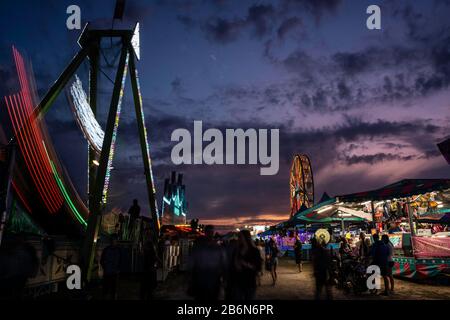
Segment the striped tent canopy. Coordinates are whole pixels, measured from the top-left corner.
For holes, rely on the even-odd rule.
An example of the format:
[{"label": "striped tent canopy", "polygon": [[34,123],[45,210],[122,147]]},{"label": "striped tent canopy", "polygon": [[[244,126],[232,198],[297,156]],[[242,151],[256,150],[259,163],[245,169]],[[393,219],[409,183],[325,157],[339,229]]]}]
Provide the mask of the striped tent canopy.
[{"label": "striped tent canopy", "polygon": [[429,192],[445,190],[450,188],[450,179],[405,179],[400,181],[383,187],[378,189],[362,192],[338,196],[339,201],[350,202],[373,200],[383,200],[391,198],[395,198],[406,197]]},{"label": "striped tent canopy", "polygon": [[418,219],[419,222],[428,223],[449,224],[450,224],[450,209],[446,208],[444,209],[439,209],[431,212],[427,212],[423,214],[420,215]]}]

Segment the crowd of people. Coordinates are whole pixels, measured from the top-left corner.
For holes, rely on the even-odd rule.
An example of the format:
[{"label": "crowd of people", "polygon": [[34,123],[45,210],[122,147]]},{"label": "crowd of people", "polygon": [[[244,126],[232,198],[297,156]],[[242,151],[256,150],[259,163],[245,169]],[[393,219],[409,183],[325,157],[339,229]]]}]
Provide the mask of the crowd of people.
[{"label": "crowd of people", "polygon": [[342,237],[340,241],[339,256],[341,261],[348,259],[355,259],[366,268],[370,265],[375,265],[379,267],[381,275],[384,281],[384,290],[383,295],[388,295],[394,292],[394,280],[392,270],[394,263],[393,261],[394,247],[390,240],[388,235],[384,234],[381,236],[377,233],[372,236],[373,242],[362,231],[359,236],[358,242],[350,244],[347,237]]},{"label": "crowd of people", "polygon": [[[255,298],[257,288],[261,283],[261,278],[266,271],[270,275],[274,287],[277,282],[277,269],[280,252],[277,243],[273,238],[264,241],[259,239],[252,240],[249,230],[239,231],[237,240],[231,240],[223,242],[214,237],[214,230],[213,226],[206,226],[205,231],[205,236],[196,240],[190,260],[190,275],[189,294],[199,300],[216,300],[222,297],[231,300],[250,300]],[[332,299],[332,259],[336,257],[341,265],[347,259],[352,259],[364,267],[364,272],[369,265],[379,266],[380,274],[384,281],[384,288],[383,295],[388,295],[394,292],[394,279],[392,275],[394,248],[387,234],[381,237],[377,234],[373,235],[372,239],[361,232],[358,239],[344,236],[336,240],[341,244],[337,256],[322,239],[311,238],[311,258],[315,283],[315,298],[320,299],[325,291],[325,299]],[[303,244],[297,236],[293,249],[298,272],[303,272]]]},{"label": "crowd of people", "polygon": [[[224,240],[215,233],[213,226],[205,226],[204,235],[196,238],[189,256],[189,275],[188,294],[197,300],[204,301],[217,300],[221,298],[228,300],[255,300],[257,287],[261,285],[263,276],[267,274],[272,281],[272,286],[277,286],[277,268],[282,253],[273,237],[267,240],[258,239],[254,240],[249,230],[241,230],[234,239]],[[387,234],[375,234],[370,237],[361,232],[358,238],[345,235],[334,241],[340,243],[337,254],[321,239],[311,238],[311,259],[315,284],[315,298],[320,299],[325,291],[325,299],[332,299],[332,270],[333,258],[338,258],[339,264],[344,265],[346,261],[355,261],[364,266],[364,271],[370,265],[378,265],[384,284],[383,295],[391,295],[394,291],[394,279],[392,275],[394,247]],[[140,299],[151,299],[157,284],[157,268],[162,265],[160,247],[174,245],[175,238],[161,237],[158,247],[150,240],[145,241],[142,245],[138,258],[141,262],[141,271],[139,275]],[[103,294],[106,299],[117,299],[119,277],[125,260],[117,236],[111,236],[109,245],[103,250],[99,261],[103,271]],[[297,235],[293,248],[298,273],[303,272],[303,261],[304,255],[303,244]],[[17,290],[9,295],[19,295],[25,284],[26,277],[18,280]],[[347,269],[341,268],[344,278]]]},{"label": "crowd of people", "polygon": [[197,239],[193,247],[190,259],[190,280],[188,293],[198,300],[218,300],[221,296],[228,300],[251,300],[255,298],[257,288],[265,271],[270,273],[272,280],[272,285],[276,286],[277,276],[277,268],[280,251],[274,240],[265,241],[253,240],[248,230],[243,230],[238,233],[237,239],[221,242],[214,238],[214,226],[205,226],[205,236]]}]

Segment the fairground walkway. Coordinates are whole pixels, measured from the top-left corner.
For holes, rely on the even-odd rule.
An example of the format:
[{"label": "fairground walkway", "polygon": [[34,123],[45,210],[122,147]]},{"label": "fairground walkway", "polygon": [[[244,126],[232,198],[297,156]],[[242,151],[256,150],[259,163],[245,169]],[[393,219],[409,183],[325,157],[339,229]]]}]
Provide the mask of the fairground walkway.
[{"label": "fairground walkway", "polygon": [[[267,273],[263,275],[262,284],[257,291],[257,299],[268,300],[305,300],[314,299],[314,280],[312,272],[311,264],[305,263],[302,274],[298,272],[292,259],[281,259],[278,270],[278,281],[275,287],[272,284],[271,276]],[[364,299],[376,300],[403,299],[423,300],[426,299],[450,299],[450,286],[425,284],[396,279],[396,289],[394,294],[387,297],[379,295],[364,294],[357,296],[350,294],[346,295],[340,290],[333,288],[333,298],[341,300]],[[155,294],[155,299],[173,300],[184,299],[193,299],[186,294],[187,290],[187,275],[184,273],[174,273],[169,276],[165,282],[159,284]],[[138,299],[139,289],[139,284],[137,279],[127,277],[121,280],[119,291],[119,299]],[[92,297],[101,299],[100,290]]]}]

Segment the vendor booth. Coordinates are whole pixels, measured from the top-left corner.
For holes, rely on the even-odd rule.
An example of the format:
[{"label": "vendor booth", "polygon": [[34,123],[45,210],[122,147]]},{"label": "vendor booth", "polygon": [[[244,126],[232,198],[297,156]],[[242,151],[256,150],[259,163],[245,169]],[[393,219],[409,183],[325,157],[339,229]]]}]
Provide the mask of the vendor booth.
[{"label": "vendor booth", "polygon": [[291,254],[292,247],[297,237],[302,241],[305,259],[309,256],[308,251],[310,247],[309,240],[312,234],[319,228],[326,228],[331,235],[330,248],[336,251],[339,246],[335,239],[339,236],[344,236],[352,242],[357,239],[360,231],[366,232],[370,235],[376,233],[387,233],[394,246],[394,274],[402,277],[419,279],[450,275],[450,179],[406,179],[375,190],[343,195],[327,199],[309,208],[302,208],[288,220],[273,227],[264,233],[266,237],[270,236],[276,239],[281,249]]},{"label": "vendor booth", "polygon": [[326,245],[336,254],[339,248],[339,244],[336,240],[338,237],[347,235],[352,239],[356,239],[361,231],[365,231],[368,225],[372,220],[372,215],[362,211],[343,206],[338,202],[336,198],[330,198],[310,208],[304,208],[288,220],[278,224],[258,235],[260,237],[264,239],[271,238],[275,240],[281,252],[290,256],[294,256],[293,247],[297,238],[302,242],[303,260],[310,260],[311,245],[310,240],[318,229],[325,229],[331,234],[331,241]]},{"label": "vendor booth", "polygon": [[375,190],[336,197],[336,201],[358,208],[362,211],[373,214],[372,232],[388,233],[391,241],[394,245],[395,250],[394,261],[394,274],[399,276],[418,279],[450,274],[450,235],[449,228],[450,196],[450,179],[406,179]]}]

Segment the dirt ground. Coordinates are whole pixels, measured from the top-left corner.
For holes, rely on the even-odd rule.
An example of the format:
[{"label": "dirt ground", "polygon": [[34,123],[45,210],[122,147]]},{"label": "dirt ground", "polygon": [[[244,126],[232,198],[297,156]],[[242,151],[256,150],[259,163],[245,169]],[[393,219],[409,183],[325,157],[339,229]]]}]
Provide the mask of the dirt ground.
[{"label": "dirt ground", "polygon": [[[291,259],[281,259],[278,268],[278,280],[276,285],[272,287],[272,280],[270,274],[266,273],[263,275],[261,285],[257,290],[257,299],[266,300],[307,300],[314,299],[314,287],[315,283],[313,278],[311,265],[305,262],[302,274],[297,272],[295,262]],[[395,293],[389,296],[375,295],[367,293],[357,296],[350,294],[346,295],[343,291],[333,287],[333,298],[339,300],[356,300],[360,299],[377,300],[418,300],[441,299],[450,299],[450,286],[424,284],[410,281],[402,280],[395,278]],[[169,276],[166,282],[160,284],[155,294],[155,299],[191,299],[186,293],[187,289],[187,280],[186,275],[176,275],[174,274]]]}]

